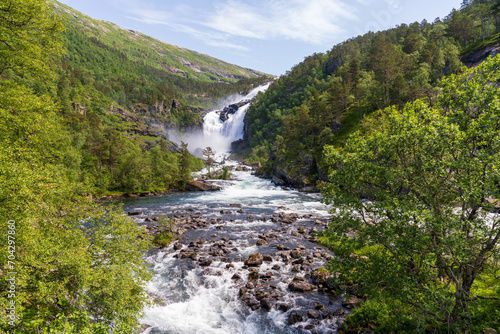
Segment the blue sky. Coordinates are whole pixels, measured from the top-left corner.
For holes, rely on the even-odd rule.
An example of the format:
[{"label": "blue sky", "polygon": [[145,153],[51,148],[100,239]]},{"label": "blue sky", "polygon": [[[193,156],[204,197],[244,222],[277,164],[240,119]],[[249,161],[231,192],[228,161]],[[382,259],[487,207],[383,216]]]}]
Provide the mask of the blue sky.
[{"label": "blue sky", "polygon": [[276,75],[281,75],[308,56],[316,52],[326,52],[335,45],[345,40],[370,31],[384,30],[403,23],[421,22],[424,18],[431,22],[438,17],[442,18],[448,15],[453,8],[460,8],[461,0],[264,0],[67,0],[60,1],[94,18],[113,22],[125,28],[136,30],[165,42],[183,47],[221,59],[230,63]]}]

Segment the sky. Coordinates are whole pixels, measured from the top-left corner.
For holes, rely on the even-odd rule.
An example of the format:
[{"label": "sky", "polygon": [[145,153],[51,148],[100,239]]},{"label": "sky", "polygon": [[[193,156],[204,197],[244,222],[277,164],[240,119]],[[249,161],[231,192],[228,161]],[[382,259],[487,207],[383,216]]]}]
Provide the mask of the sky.
[{"label": "sky", "polygon": [[139,31],[164,42],[186,48],[215,57],[230,63],[275,75],[281,75],[313,53],[320,53],[330,51],[334,45],[367,32],[389,29],[403,23],[408,24],[425,19],[430,22],[447,16],[453,8],[459,9],[462,0],[257,0],[247,0],[58,0],[93,18],[113,22],[125,28]]}]

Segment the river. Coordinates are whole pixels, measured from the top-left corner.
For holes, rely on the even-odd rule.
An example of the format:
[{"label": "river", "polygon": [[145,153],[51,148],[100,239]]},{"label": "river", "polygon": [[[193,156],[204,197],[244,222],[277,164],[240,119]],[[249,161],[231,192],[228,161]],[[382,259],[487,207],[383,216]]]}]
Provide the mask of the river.
[{"label": "river", "polygon": [[[128,199],[122,202],[126,211],[139,211],[143,213],[133,218],[141,225],[151,226],[150,218],[166,214],[177,220],[185,231],[179,240],[162,249],[153,249],[145,256],[155,276],[146,288],[155,300],[155,305],[146,309],[143,321],[146,334],[220,334],[336,333],[347,311],[342,305],[343,296],[339,296],[325,280],[329,274],[320,269],[332,255],[316,243],[316,233],[327,228],[329,218],[328,207],[320,202],[320,195],[303,193],[274,186],[270,181],[255,177],[250,169],[245,167],[232,171],[233,181],[215,181],[223,190],[214,192],[176,193],[158,197]],[[215,111],[205,117],[205,136],[218,136],[218,149],[229,149],[227,143],[242,137],[242,120],[248,106],[243,106],[223,124],[216,123]],[[257,263],[248,262],[250,256],[256,253]],[[237,167],[238,163],[224,159],[226,164]],[[259,87],[258,92],[268,87]]]}]

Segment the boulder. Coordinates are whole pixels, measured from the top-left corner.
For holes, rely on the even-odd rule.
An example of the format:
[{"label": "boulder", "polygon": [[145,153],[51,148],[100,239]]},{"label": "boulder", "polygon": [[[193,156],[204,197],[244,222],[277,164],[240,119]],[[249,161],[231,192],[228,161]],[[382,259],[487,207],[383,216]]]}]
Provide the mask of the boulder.
[{"label": "boulder", "polygon": [[307,319],[305,314],[303,313],[305,312],[297,311],[294,311],[290,312],[288,320],[289,325],[293,325],[297,323],[305,321]]},{"label": "boulder", "polygon": [[191,180],[192,181],[188,181],[186,185],[186,189],[189,191],[218,191],[222,189],[222,188],[216,185],[207,182]]},{"label": "boulder", "polygon": [[140,211],[129,211],[128,214],[129,215],[131,216],[142,215],[142,212]]},{"label": "boulder", "polygon": [[315,286],[306,282],[300,281],[296,281],[294,282],[290,283],[288,287],[290,291],[303,292],[308,292],[314,290]]},{"label": "boulder", "polygon": [[211,265],[213,261],[213,260],[205,258],[201,258],[203,259],[199,259],[199,265],[203,267],[207,267]]},{"label": "boulder", "polygon": [[263,261],[263,257],[260,253],[257,253],[250,255],[248,259],[245,261],[245,265],[249,266],[250,267],[254,266],[253,267],[262,265]]}]

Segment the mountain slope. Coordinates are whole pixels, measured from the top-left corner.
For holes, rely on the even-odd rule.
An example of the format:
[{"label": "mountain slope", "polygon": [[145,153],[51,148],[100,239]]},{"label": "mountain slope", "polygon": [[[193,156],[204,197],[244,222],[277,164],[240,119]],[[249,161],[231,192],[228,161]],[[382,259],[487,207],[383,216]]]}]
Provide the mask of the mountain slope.
[{"label": "mountain slope", "polygon": [[39,96],[48,96],[57,103],[60,120],[71,135],[71,155],[65,158],[66,167],[72,180],[81,182],[83,193],[105,194],[111,192],[126,193],[158,191],[183,186],[193,170],[201,167],[201,161],[188,156],[188,151],[169,141],[167,129],[174,128],[182,130],[201,126],[204,113],[222,97],[232,94],[247,91],[268,79],[263,73],[229,64],[211,57],[164,43],[139,33],[126,30],[112,23],[95,20],[57,1],[50,1],[52,8],[57,16],[52,19],[57,24],[59,19],[65,28],[60,38],[67,52],[61,57],[55,57],[50,65],[54,73],[49,80],[23,77],[9,72],[11,78],[30,88]]},{"label": "mountain slope", "polygon": [[[375,33],[371,32],[348,40],[335,46],[329,52],[308,57],[271,85],[259,101],[250,108],[245,119],[245,139],[236,145],[241,157],[250,161],[259,161],[265,166],[261,173],[274,178],[275,182],[300,187],[315,185],[318,180],[326,181],[327,167],[323,162],[323,146],[328,145],[342,145],[349,134],[360,128],[363,118],[367,115],[391,105],[403,106],[410,101],[421,99],[432,103],[440,91],[440,84],[443,76],[459,72],[462,66],[461,52],[492,32],[500,30],[498,9],[492,4],[486,12],[479,15],[476,7],[481,5],[476,1],[471,1],[460,11],[453,11],[444,19],[429,23],[425,20],[408,25],[404,24],[392,29]],[[491,36],[492,42],[497,37]]]},{"label": "mountain slope", "polygon": [[264,73],[254,70],[240,67],[200,53],[165,43],[136,31],[123,28],[113,23],[94,19],[81,13],[70,7],[54,0],[56,11],[64,14],[68,21],[66,26],[78,27],[80,31],[88,38],[96,38],[105,46],[114,48],[126,54],[129,59],[135,62],[141,62],[156,69],[162,69],[168,72],[202,81],[212,81],[235,82],[239,79],[249,78],[262,76]]}]

